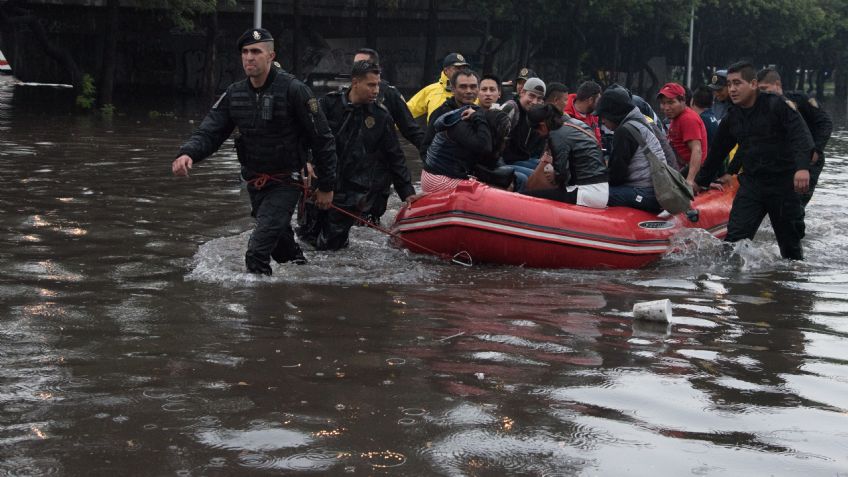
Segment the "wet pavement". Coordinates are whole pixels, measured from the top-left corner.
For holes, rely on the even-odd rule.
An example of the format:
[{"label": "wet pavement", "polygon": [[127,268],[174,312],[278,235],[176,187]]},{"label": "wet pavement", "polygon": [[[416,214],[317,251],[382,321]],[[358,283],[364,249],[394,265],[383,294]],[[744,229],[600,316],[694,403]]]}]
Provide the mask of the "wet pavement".
[{"label": "wet pavement", "polygon": [[[122,111],[110,120],[63,108],[68,92],[0,84],[0,374],[0,475],[472,475],[845,475],[848,470],[848,253],[844,243],[848,132],[841,130],[832,139],[819,189],[808,210],[805,263],[783,262],[769,228],[728,254],[715,240],[698,235],[680,238],[691,246],[647,269],[634,271],[551,271],[480,265],[468,269],[391,247],[386,237],[373,230],[354,228],[350,250],[331,255],[307,250],[308,266],[275,265],[273,278],[257,278],[243,273],[243,253],[250,230],[249,207],[230,142],[184,180],[170,177],[170,160],[202,116],[195,108],[171,113],[161,105]],[[634,323],[629,312],[635,302],[671,298],[675,315],[669,326]]]}]

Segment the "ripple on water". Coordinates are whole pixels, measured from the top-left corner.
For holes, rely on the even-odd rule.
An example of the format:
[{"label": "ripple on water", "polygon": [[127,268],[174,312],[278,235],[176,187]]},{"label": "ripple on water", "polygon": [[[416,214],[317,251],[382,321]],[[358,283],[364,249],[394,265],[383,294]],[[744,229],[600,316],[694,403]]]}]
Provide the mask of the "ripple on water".
[{"label": "ripple on water", "polygon": [[43,476],[58,475],[62,473],[62,468],[59,462],[54,459],[45,457],[37,457],[33,458],[27,457],[11,457],[3,460],[0,464],[0,475],[11,477],[20,477]]},{"label": "ripple on water", "polygon": [[570,353],[574,351],[566,346],[555,343],[531,341],[526,339],[508,335],[497,335],[483,334],[474,336],[482,341],[494,343],[503,344],[540,351],[551,353]]},{"label": "ripple on water", "polygon": [[501,363],[505,363],[536,366],[551,366],[547,363],[541,362],[526,358],[505,353],[490,351],[483,351],[479,352],[471,353],[471,358],[476,360],[489,361]]},{"label": "ripple on water", "polygon": [[44,260],[36,262],[25,262],[17,264],[14,269],[21,274],[20,276],[30,279],[34,277],[61,282],[80,282],[86,279],[84,274],[71,272],[63,266],[51,260]]},{"label": "ripple on water", "polygon": [[197,433],[198,441],[213,448],[262,453],[279,450],[306,446],[313,442],[313,438],[307,433],[289,429],[268,427],[264,429],[254,429],[242,430],[230,429],[208,430]]},{"label": "ripple on water", "polygon": [[[442,414],[430,417],[429,421],[437,425],[445,427],[466,426],[472,426],[493,424],[499,421],[497,417],[481,406],[465,403],[463,403],[442,413]],[[409,414],[405,411],[404,414],[411,416],[415,416],[415,414]]]},{"label": "ripple on water", "polygon": [[472,429],[453,432],[434,441],[431,446],[421,451],[422,457],[430,462],[439,474],[450,475],[475,475],[479,473],[486,475],[556,475],[560,473],[567,475],[575,475],[591,464],[581,457],[575,449],[545,433],[535,433],[527,435],[510,434],[491,430]]},{"label": "ripple on water", "polygon": [[[244,251],[251,231],[234,236],[218,238],[201,245],[193,258],[193,266],[187,278],[204,282],[219,283],[276,283],[357,284],[361,283],[376,284],[416,284],[432,282],[439,278],[441,268],[449,266],[431,257],[415,255],[388,245],[386,239],[370,229],[356,228],[351,232],[351,244],[348,249],[336,253],[304,250],[309,263],[305,265],[271,263],[275,274],[270,277],[259,277],[244,272]],[[398,263],[404,263],[404,267],[398,267]],[[331,275],[325,270],[334,270]]]}]

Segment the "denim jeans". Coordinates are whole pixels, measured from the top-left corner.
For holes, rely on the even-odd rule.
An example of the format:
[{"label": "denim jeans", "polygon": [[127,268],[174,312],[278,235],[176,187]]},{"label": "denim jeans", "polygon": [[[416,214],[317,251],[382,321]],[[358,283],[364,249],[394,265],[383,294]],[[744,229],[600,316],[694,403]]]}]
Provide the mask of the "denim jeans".
[{"label": "denim jeans", "polygon": [[653,188],[638,188],[630,186],[611,186],[609,189],[609,195],[608,206],[626,206],[654,213],[658,213],[663,210],[657,201],[655,195]]}]

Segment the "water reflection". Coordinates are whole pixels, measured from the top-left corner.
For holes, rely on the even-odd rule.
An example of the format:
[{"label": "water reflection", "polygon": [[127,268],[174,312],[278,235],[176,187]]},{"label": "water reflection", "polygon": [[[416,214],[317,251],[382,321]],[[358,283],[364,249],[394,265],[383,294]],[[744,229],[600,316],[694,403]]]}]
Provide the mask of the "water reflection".
[{"label": "water reflection", "polygon": [[[371,230],[354,229],[352,250],[338,255],[307,251],[309,266],[278,266],[272,279],[257,279],[242,273],[244,244],[251,225],[232,150],[227,146],[184,181],[168,177],[168,161],[193,126],[188,116],[158,117],[128,112],[109,121],[42,103],[36,95],[0,84],[0,174],[9,179],[0,193],[0,311],[6,320],[0,330],[0,475],[150,474],[155,475],[376,474],[415,475],[733,474],[834,475],[845,469],[848,321],[848,255],[842,245],[844,181],[848,180],[848,132],[833,139],[827,168],[808,212],[807,262],[780,261],[768,227],[754,241],[728,248],[698,233],[679,237],[679,250],[648,270],[600,272],[478,266],[468,269],[388,247],[386,238]],[[668,326],[633,322],[630,311],[636,301],[671,298],[675,315]]]}]

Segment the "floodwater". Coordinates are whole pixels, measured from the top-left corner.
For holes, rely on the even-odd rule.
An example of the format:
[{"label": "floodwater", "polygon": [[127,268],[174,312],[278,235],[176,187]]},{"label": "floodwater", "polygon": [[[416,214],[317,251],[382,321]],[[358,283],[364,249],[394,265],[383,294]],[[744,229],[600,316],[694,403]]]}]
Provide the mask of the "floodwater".
[{"label": "floodwater", "polygon": [[[243,274],[243,252],[252,224],[230,143],[185,179],[170,177],[170,160],[200,118],[198,112],[158,115],[139,107],[109,119],[72,112],[68,92],[3,84],[0,93],[0,475],[395,475],[399,476],[720,475],[848,475],[848,249],[845,244],[848,167],[848,131],[833,137],[820,187],[808,211],[805,263],[782,262],[769,228],[730,254],[708,237],[686,237],[696,246],[640,271],[551,271],[479,265],[466,268],[392,248],[379,232],[356,228],[350,249],[333,255],[307,251],[308,266],[278,265],[270,279]],[[668,327],[634,323],[629,312],[636,301],[671,298],[675,316]]]}]

